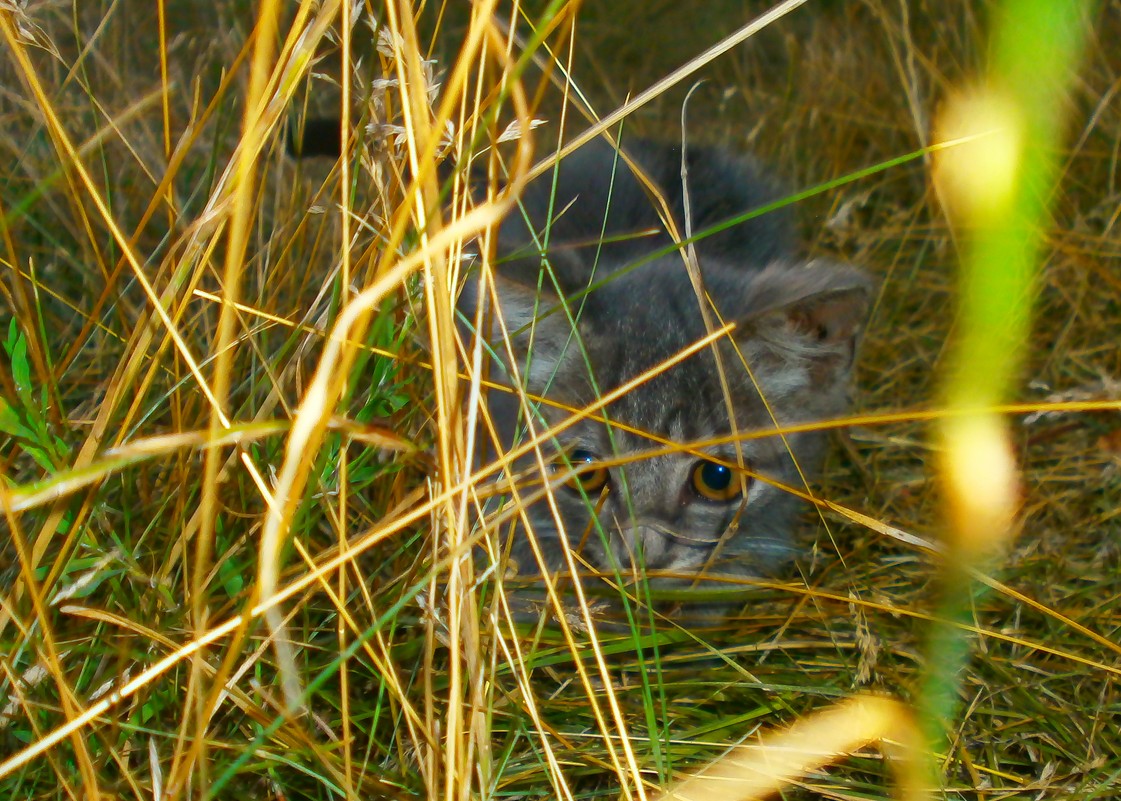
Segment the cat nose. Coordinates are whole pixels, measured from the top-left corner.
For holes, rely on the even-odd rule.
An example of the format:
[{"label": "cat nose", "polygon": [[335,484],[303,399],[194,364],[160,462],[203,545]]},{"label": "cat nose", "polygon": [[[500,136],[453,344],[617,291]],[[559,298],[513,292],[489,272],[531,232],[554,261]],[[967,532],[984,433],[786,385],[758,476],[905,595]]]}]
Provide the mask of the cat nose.
[{"label": "cat nose", "polygon": [[664,569],[671,565],[672,558],[671,549],[672,539],[668,534],[653,526],[640,524],[634,529],[635,558],[639,560],[645,569],[650,570]]}]

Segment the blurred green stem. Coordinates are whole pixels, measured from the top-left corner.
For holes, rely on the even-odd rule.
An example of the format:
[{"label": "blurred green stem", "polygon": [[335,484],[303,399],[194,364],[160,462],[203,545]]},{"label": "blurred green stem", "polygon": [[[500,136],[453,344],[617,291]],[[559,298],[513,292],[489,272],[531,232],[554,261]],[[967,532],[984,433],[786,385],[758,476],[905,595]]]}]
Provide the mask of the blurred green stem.
[{"label": "blurred green stem", "polygon": [[1062,143],[1069,92],[1096,4],[1085,0],[1004,0],[994,7],[990,71],[977,95],[947,111],[959,129],[943,133],[980,133],[986,140],[980,146],[946,150],[938,175],[953,223],[962,233],[963,257],[958,335],[946,379],[946,400],[952,412],[940,424],[939,434],[949,517],[949,551],[936,618],[927,643],[927,671],[918,698],[920,718],[931,753],[946,753],[946,728],[959,707],[962,679],[969,660],[970,640],[962,625],[969,623],[976,598],[968,571],[986,568],[1011,539],[1017,503],[1017,473],[1004,420],[992,410],[1014,391],[1029,331],[1034,281],[1048,218],[1048,205],[1058,177],[1056,156]]}]

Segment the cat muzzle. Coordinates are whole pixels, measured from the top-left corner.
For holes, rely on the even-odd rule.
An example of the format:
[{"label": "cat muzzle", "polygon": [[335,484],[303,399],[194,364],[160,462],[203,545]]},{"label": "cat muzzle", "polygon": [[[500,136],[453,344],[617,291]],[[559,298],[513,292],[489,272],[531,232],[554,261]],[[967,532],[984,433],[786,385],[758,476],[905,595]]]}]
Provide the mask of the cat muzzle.
[{"label": "cat muzzle", "polygon": [[698,538],[656,522],[639,522],[630,530],[627,545],[636,564],[641,564],[646,570],[670,570],[693,562],[694,550],[709,550],[720,540],[711,538]]}]

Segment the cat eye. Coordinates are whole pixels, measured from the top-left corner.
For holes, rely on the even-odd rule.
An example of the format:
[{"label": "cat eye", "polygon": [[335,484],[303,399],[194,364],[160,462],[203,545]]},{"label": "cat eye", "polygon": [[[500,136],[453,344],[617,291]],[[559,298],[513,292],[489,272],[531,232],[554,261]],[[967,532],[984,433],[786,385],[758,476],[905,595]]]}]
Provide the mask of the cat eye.
[{"label": "cat eye", "polygon": [[738,499],[747,483],[747,479],[728,466],[711,461],[704,460],[696,463],[691,474],[691,485],[693,490],[697,495],[706,500],[726,503]]},{"label": "cat eye", "polygon": [[566,483],[566,487],[575,492],[582,491],[586,494],[598,493],[608,484],[610,477],[608,469],[600,464],[599,457],[590,451],[578,448],[572,451],[566,463],[564,459],[558,459],[556,463],[556,469],[568,469],[569,465],[577,471]]}]

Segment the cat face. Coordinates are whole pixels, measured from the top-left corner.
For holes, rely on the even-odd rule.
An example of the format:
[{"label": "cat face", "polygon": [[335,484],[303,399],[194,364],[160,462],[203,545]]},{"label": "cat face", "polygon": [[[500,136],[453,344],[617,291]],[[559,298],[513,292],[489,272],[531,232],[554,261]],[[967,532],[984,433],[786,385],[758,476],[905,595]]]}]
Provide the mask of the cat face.
[{"label": "cat face", "polygon": [[[539,404],[491,404],[504,449],[516,441],[519,429],[563,428],[538,455],[530,454],[514,467],[544,489],[513,528],[510,551],[519,576],[566,571],[565,548],[575,553],[577,567],[627,581],[651,577],[656,585],[685,586],[707,576],[763,576],[791,557],[797,498],[776,484],[800,488],[819,468],[823,443],[820,431],[775,435],[776,426],[827,419],[844,413],[855,342],[867,307],[870,285],[861,272],[839,264],[779,262],[757,271],[711,259],[702,270],[714,319],[736,324],[732,334],[682,360],[680,355],[708,333],[699,302],[680,256],[668,256],[628,273],[607,273],[611,280],[577,300],[562,305],[559,295],[493,275],[494,322],[488,338],[497,343],[506,330],[516,362],[495,365],[511,383],[519,379]],[[585,409],[635,383],[592,415],[572,422],[573,410]]]}]

